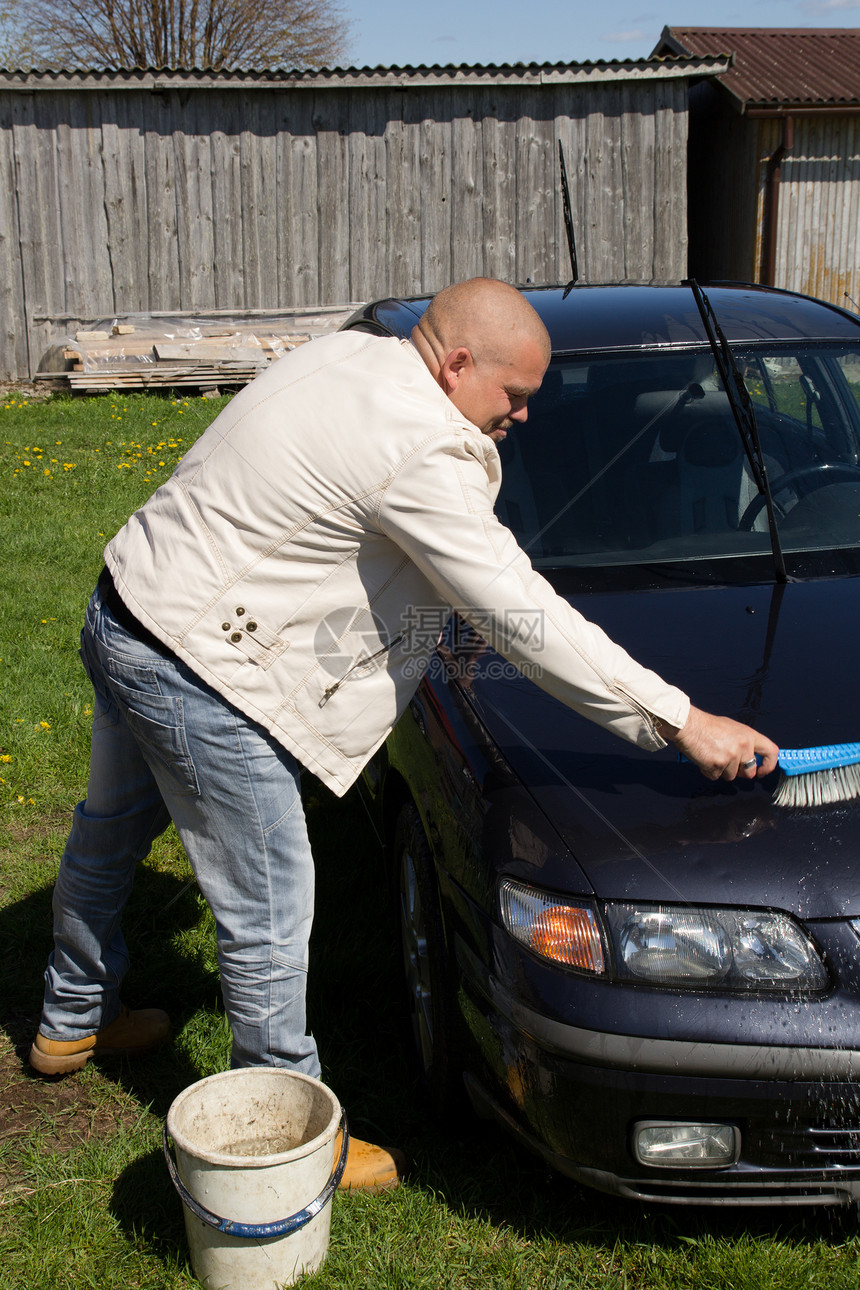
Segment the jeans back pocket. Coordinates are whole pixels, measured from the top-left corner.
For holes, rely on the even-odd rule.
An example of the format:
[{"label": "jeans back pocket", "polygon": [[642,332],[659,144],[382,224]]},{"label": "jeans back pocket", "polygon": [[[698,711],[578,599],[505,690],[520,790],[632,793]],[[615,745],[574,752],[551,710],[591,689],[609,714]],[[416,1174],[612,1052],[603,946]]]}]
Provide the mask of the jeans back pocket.
[{"label": "jeans back pocket", "polygon": [[112,657],[107,660],[106,670],[111,693],[137,742],[159,785],[167,793],[199,795],[198,779],[186,738],[182,697],[161,694],[156,670],[138,664],[130,666]]}]

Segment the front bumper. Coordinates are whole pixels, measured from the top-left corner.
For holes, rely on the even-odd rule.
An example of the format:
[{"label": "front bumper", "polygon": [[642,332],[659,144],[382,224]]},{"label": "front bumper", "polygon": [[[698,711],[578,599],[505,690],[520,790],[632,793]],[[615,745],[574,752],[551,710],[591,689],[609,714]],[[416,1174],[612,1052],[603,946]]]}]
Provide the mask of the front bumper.
[{"label": "front bumper", "polygon": [[[465,1086],[478,1112],[496,1118],[555,1169],[585,1185],[633,1199],[676,1204],[762,1205],[839,1205],[860,1200],[860,1050],[701,1042],[611,1034],[559,1023],[522,1004],[500,985],[461,942],[456,946],[462,972],[459,1002],[473,1051]],[[640,1121],[730,1122],[740,1133],[740,1155],[736,1164],[714,1169],[647,1166],[636,1160],[632,1147],[633,1127]]]}]

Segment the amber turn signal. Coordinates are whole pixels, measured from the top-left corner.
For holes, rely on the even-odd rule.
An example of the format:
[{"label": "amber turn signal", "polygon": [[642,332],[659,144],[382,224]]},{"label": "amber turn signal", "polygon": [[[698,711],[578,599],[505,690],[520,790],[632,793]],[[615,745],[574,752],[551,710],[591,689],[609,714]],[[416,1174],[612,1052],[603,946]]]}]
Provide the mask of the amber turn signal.
[{"label": "amber turn signal", "polygon": [[553,962],[586,972],[599,974],[605,971],[603,948],[597,917],[589,904],[568,902],[508,878],[502,882],[500,889],[500,904],[503,924],[515,939],[538,955]]},{"label": "amber turn signal", "polygon": [[542,912],[535,921],[532,932],[532,949],[548,958],[592,972],[599,972],[603,970],[602,950],[593,923],[584,910],[568,906],[555,906]]}]

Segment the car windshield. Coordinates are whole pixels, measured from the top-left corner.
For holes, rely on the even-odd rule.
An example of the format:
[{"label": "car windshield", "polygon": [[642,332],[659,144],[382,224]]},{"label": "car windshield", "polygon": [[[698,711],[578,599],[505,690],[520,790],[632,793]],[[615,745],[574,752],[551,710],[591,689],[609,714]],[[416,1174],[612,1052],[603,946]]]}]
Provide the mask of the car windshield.
[{"label": "car windshield", "polygon": [[[555,358],[530,406],[528,424],[509,433],[500,446],[504,479],[496,510],[538,567],[686,561],[768,553],[771,545],[764,499],[759,495],[730,406],[709,351],[664,351]],[[817,344],[732,347],[754,407],[784,553],[860,546],[860,345]]]}]

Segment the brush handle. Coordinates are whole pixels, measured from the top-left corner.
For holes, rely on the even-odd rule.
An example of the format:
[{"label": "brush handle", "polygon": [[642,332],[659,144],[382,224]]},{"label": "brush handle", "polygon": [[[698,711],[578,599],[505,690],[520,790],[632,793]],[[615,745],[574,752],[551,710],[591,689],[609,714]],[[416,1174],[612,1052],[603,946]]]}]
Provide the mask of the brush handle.
[{"label": "brush handle", "polygon": [[860,742],[850,744],[832,745],[803,749],[781,749],[778,760],[779,768],[788,776],[803,774],[860,763]]}]

